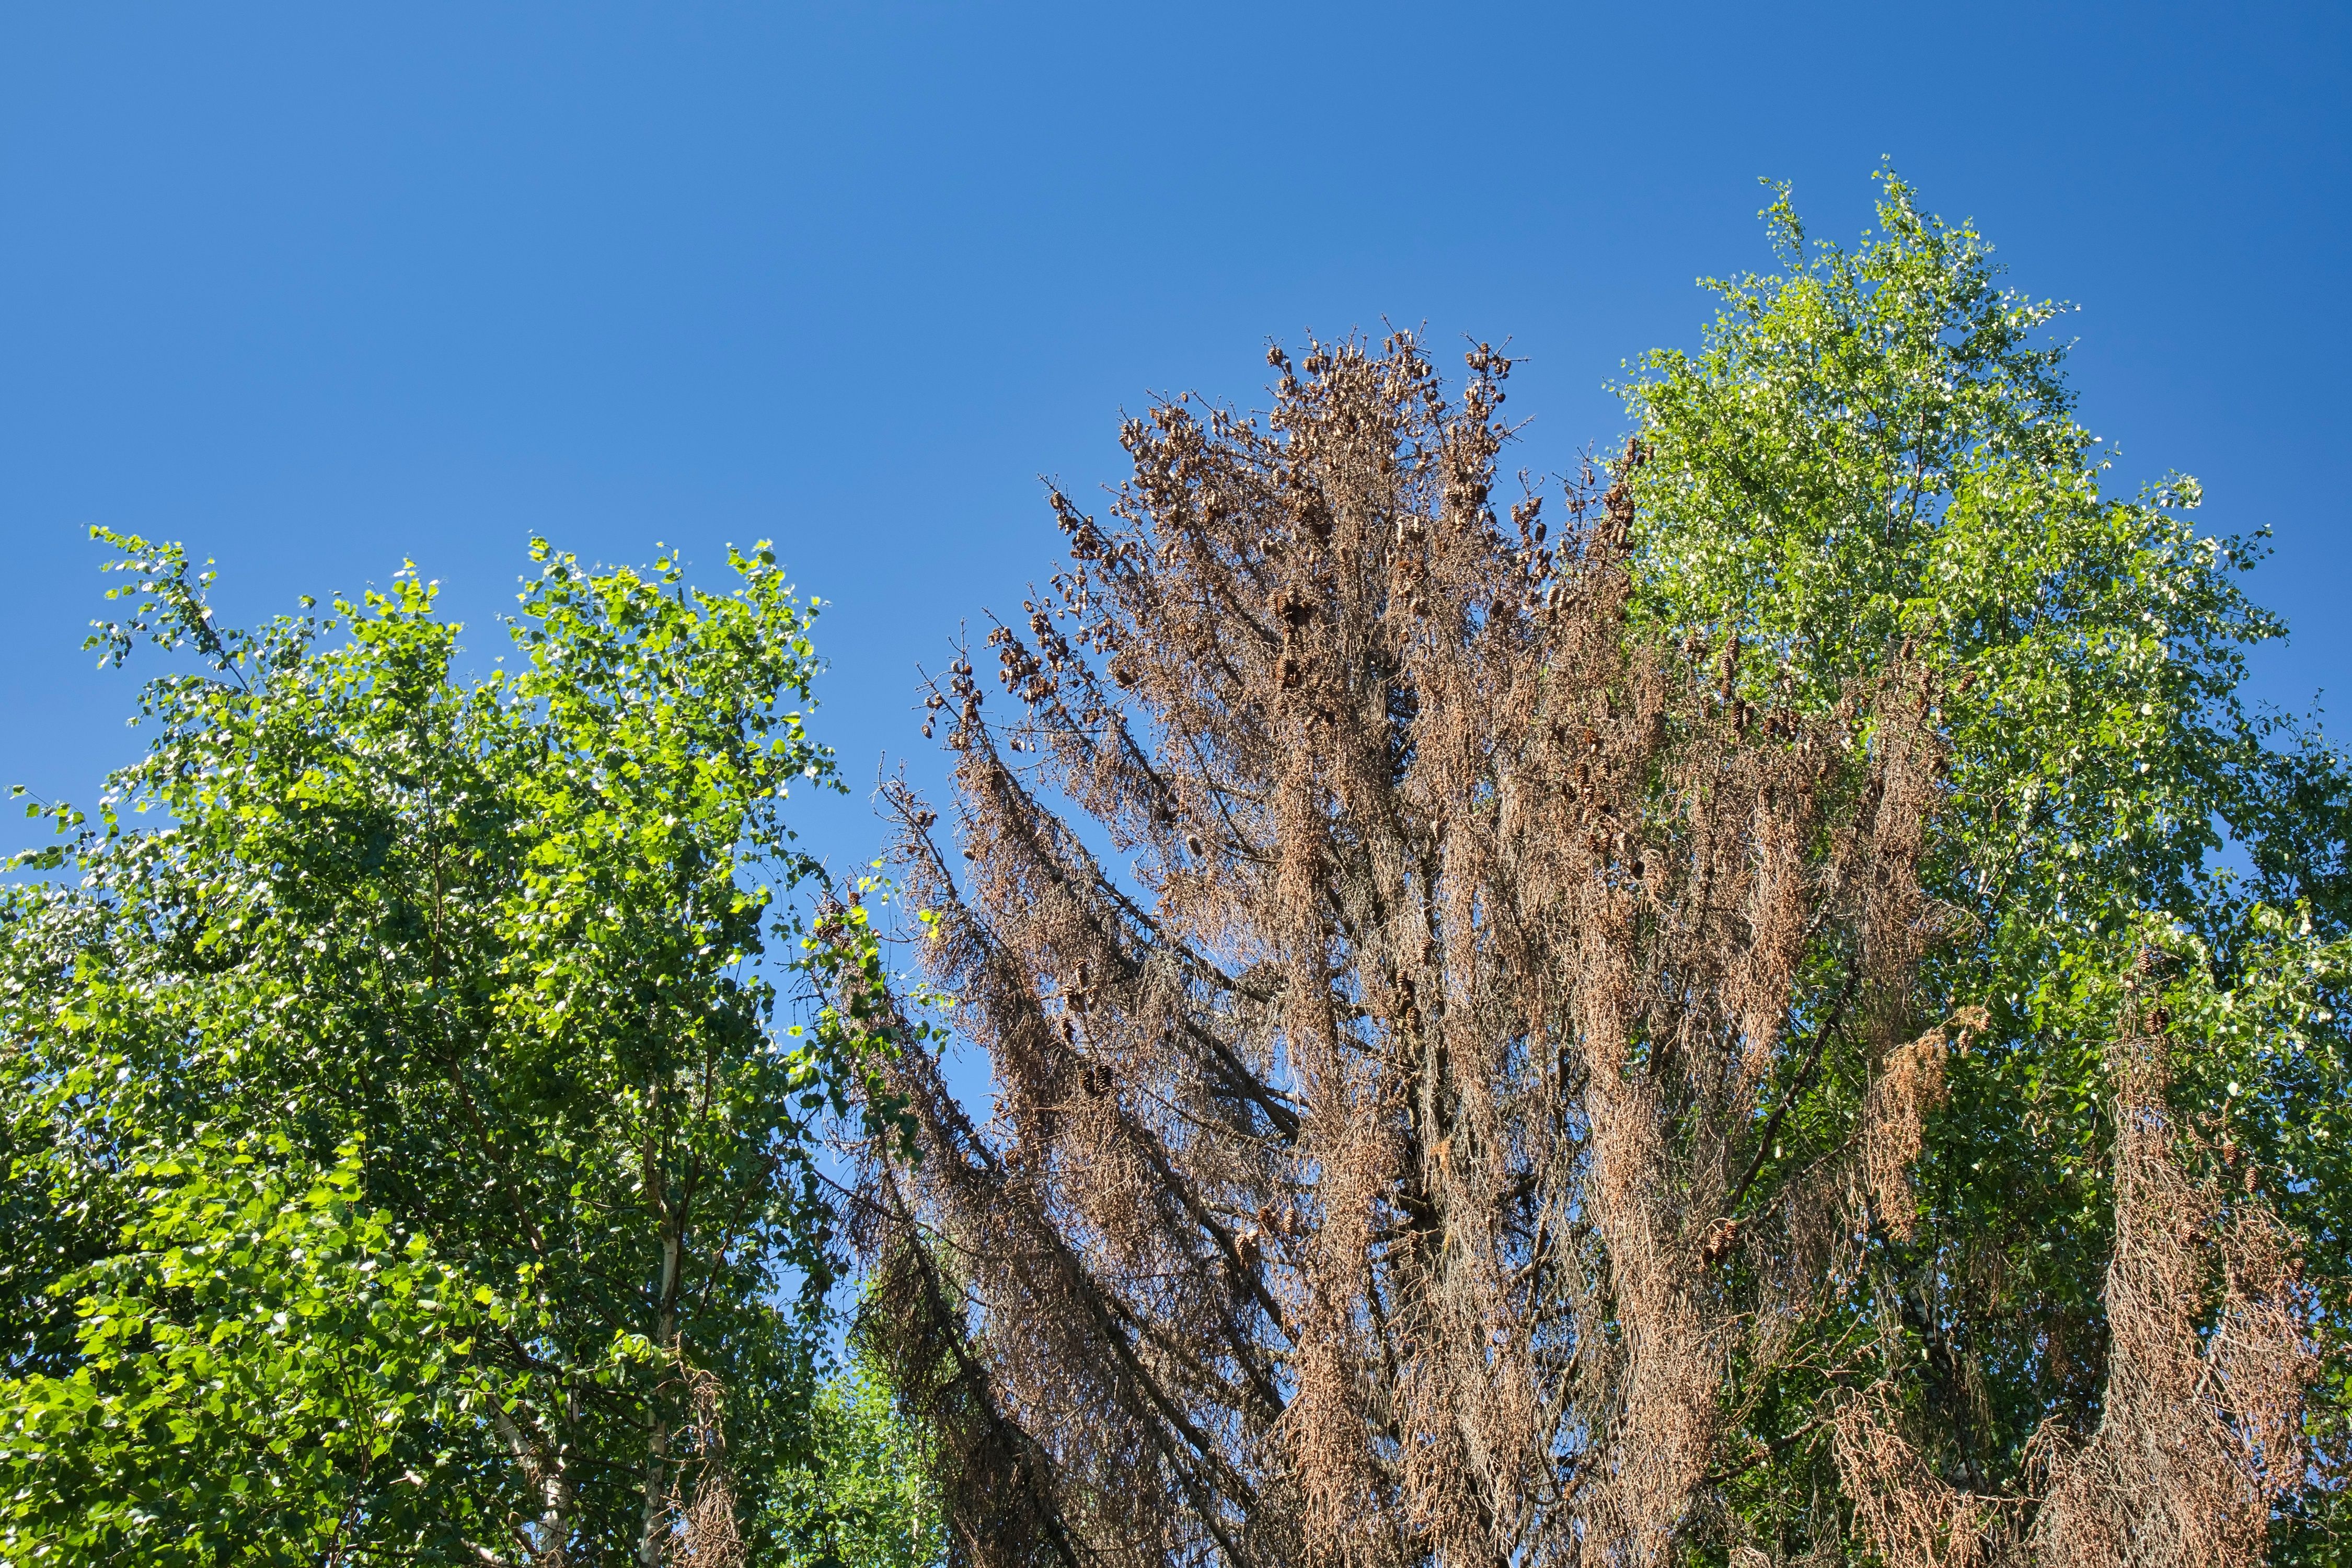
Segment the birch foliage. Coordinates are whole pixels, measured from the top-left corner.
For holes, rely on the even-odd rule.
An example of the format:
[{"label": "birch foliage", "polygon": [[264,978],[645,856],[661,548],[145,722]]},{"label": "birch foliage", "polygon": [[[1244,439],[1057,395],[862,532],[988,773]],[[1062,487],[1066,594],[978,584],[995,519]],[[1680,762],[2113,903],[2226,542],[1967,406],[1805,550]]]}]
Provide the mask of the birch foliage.
[{"label": "birch foliage", "polygon": [[[511,625],[513,668],[469,681],[456,673],[460,633],[412,568],[384,590],[243,631],[221,627],[178,547],[113,535],[128,613],[92,639],[117,664],[148,640],[181,656],[141,700],[152,744],[89,815],[57,805],[58,846],[26,857],[0,911],[0,1048],[8,1120],[5,1205],[20,1226],[0,1276],[9,1380],[0,1399],[0,1554],[16,1560],[649,1563],[677,1548],[684,1521],[747,1515],[800,1440],[833,1250],[806,1130],[888,1041],[851,1016],[874,966],[860,914],[803,931],[784,895],[815,873],[784,820],[790,791],[831,786],[833,759],[808,733],[814,604],[797,601],[766,548],[731,553],[732,592],[690,589],[678,564],[593,571],[541,543]],[[799,977],[829,1000],[784,1021]]]},{"label": "birch foliage", "polygon": [[[2202,487],[2174,472],[2129,489],[2122,457],[2081,423],[2064,372],[2066,307],[2011,289],[1973,224],[1946,225],[1886,174],[1874,232],[1854,249],[1811,242],[1783,186],[1763,212],[1780,269],[1709,283],[1722,302],[1697,351],[1651,353],[1622,389],[1650,460],[1636,473],[1638,613],[1666,634],[1737,634],[1821,705],[1905,649],[1948,673],[1943,709],[1952,788],[1922,878],[1962,933],[1924,972],[1929,1006],[1982,1003],[1993,1027],[1948,1076],[1950,1097],[1921,1154],[1924,1223],[1916,1243],[1886,1246],[1856,1310],[1886,1321],[1885,1376],[1935,1468],[1954,1487],[2031,1501],[2037,1432],[2090,1433],[2107,1401],[2117,1103],[2148,1104],[2156,1082],[2217,1179],[2285,1215],[2327,1307],[2315,1332],[2341,1321],[2351,1177],[2336,1120],[2345,1094],[2346,767],[2315,725],[2248,709],[2245,651],[2286,631],[2242,588],[2264,537],[2207,534],[2194,523]],[[1827,1445],[1780,1442],[1827,1393],[1792,1383],[1754,1419],[1774,1458],[1734,1481],[1737,1510],[1776,1547],[1818,1532]],[[2139,954],[2168,953],[2168,1058],[2153,1066],[2115,1050],[2120,1006]],[[2343,1345],[2328,1336],[2330,1371],[2311,1417],[2326,1456],[2339,1443]],[[2326,1487],[2278,1507],[2283,1551],[2306,1550],[2305,1514],[2331,1505]],[[2116,1062],[2144,1067],[2126,1097]]]}]

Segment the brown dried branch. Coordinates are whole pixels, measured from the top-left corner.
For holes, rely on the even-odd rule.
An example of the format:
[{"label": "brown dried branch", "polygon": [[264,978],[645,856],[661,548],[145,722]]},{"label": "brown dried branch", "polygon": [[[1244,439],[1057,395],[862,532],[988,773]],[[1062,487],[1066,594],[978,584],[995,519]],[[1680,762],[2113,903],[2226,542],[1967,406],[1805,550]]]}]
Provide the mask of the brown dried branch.
[{"label": "brown dried branch", "polygon": [[[750,1559],[736,1521],[736,1498],[727,1461],[723,1420],[724,1390],[718,1378],[705,1369],[684,1367],[689,1424],[679,1437],[662,1541],[664,1560],[683,1568],[743,1568]],[[690,1490],[685,1478],[693,1477]]]},{"label": "brown dried branch", "polygon": [[2210,1173],[2212,1152],[2171,1116],[2165,1099],[2169,1079],[2162,1011],[2126,1020],[2109,1056],[2116,1082],[2116,1240],[2105,1291],[2111,1344],[2100,1425],[2085,1444],[2071,1448],[2054,1433],[2043,1441],[2049,1492],[2032,1535],[2038,1562],[2060,1568],[2097,1563],[2167,1568],[2231,1568],[2263,1562],[2270,1511],[2277,1499],[2302,1487],[2309,1457],[2303,1425],[2304,1396],[2318,1365],[2309,1327],[2314,1304],[2285,1230],[2259,1197],[2230,1190]]}]

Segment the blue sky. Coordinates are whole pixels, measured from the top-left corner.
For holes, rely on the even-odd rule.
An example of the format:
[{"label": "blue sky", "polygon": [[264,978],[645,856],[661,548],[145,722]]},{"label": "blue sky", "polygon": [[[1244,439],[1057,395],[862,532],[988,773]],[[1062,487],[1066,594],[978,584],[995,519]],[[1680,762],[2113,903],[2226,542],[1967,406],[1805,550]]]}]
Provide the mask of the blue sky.
[{"label": "blue sky", "polygon": [[[135,670],[100,675],[78,645],[101,585],[90,522],[183,540],[221,562],[224,614],[253,619],[311,593],[383,583],[408,555],[445,587],[486,668],[533,531],[593,559],[643,561],[665,540],[715,579],[726,541],[772,537],[801,584],[831,601],[819,637],[834,662],[819,727],[862,784],[886,752],[938,776],[915,731],[914,662],[940,662],[958,623],[1051,573],[1056,542],[1036,476],[1084,491],[1118,478],[1117,414],[1159,388],[1254,398],[1266,338],[1426,321],[1435,341],[1512,337],[1527,467],[1559,469],[1623,426],[1604,383],[1652,344],[1693,344],[1709,307],[1692,279],[1767,265],[1757,177],[1789,178],[1817,235],[1851,239],[1868,223],[1869,173],[1886,153],[1937,211],[1978,218],[2022,289],[2080,301],[2074,373],[2087,425],[2121,448],[2126,482],[2179,467],[2207,481],[2207,527],[2277,531],[2255,594],[2293,620],[2294,643],[2258,661],[2258,693],[2294,705],[2346,682],[2347,214],[2352,8],[2195,6],[596,6],[11,7],[0,21],[0,781],[85,801],[130,749]],[[878,832],[862,798],[811,810],[809,834],[840,865],[869,854]]]}]

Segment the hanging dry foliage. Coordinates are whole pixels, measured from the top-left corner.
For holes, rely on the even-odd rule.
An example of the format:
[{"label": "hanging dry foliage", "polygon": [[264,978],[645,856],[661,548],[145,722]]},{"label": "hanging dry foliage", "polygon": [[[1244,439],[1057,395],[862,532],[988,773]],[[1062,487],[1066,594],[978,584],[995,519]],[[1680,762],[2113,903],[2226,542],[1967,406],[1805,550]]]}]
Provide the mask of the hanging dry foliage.
[{"label": "hanging dry foliage", "polygon": [[676,1464],[664,1513],[656,1535],[661,1560],[680,1568],[742,1568],[750,1561],[737,1524],[735,1492],[729,1468],[723,1420],[724,1388],[716,1376],[705,1369],[682,1367],[689,1422],[677,1436]]},{"label": "hanging dry foliage", "polygon": [[2097,1426],[2078,1443],[2054,1417],[2028,1448],[2032,1490],[2010,1498],[1971,1495],[1936,1473],[1905,1435],[1892,1353],[1886,1377],[1840,1403],[1834,1423],[1834,1458],[1861,1536],[1886,1568],[1963,1568],[2031,1563],[2041,1568],[2252,1568],[2264,1561],[2273,1505],[2304,1486],[2313,1456],[2304,1426],[2305,1391],[2318,1366],[2310,1330],[2315,1304],[2290,1236],[2248,1179],[2233,1193],[2215,1173],[2232,1155],[2178,1126],[2168,1103],[2169,1046],[2161,1008],[2131,1008],[2107,1056],[2115,1093],[2115,1243],[2105,1291],[2110,1338]]},{"label": "hanging dry foliage", "polygon": [[1938,923],[1916,875],[1939,784],[1932,675],[1906,658],[1832,714],[1800,715],[1737,647],[1644,647],[1626,630],[1628,488],[1575,489],[1554,542],[1535,500],[1496,512],[1507,358],[1481,346],[1457,406],[1411,336],[1270,355],[1280,384],[1263,423],[1176,398],[1123,431],[1135,470],[1102,523],[1055,494],[1072,563],[1050,595],[990,637],[1013,712],[991,723],[979,669],[961,658],[929,703],[957,756],[952,837],[910,792],[892,789],[910,892],[939,917],[925,959],[994,1067],[995,1119],[976,1127],[919,1055],[899,1059],[887,1083],[912,1107],[919,1160],[870,1149],[858,1240],[882,1269],[863,1329],[936,1426],[955,1553],[970,1563],[1653,1563],[1696,1523],[1737,1409],[1850,1280],[1872,1230],[1908,1234],[1922,1112],[1939,1097],[1946,1028],[1919,1037],[1911,977]]},{"label": "hanging dry foliage", "polygon": [[2306,1484],[2305,1393],[2318,1366],[2309,1330],[2314,1305],[2292,1237],[2248,1180],[2235,1192],[2219,1179],[2236,1152],[2230,1143],[2210,1148],[2168,1111],[2166,1020],[2158,1008],[2120,1028],[2108,1065],[2116,1083],[2116,1240],[2105,1290],[2110,1342],[2100,1426],[2080,1447],[2049,1442],[2047,1496],[2032,1530],[2033,1560],[2051,1568],[2229,1568],[2263,1562],[2273,1504]]}]

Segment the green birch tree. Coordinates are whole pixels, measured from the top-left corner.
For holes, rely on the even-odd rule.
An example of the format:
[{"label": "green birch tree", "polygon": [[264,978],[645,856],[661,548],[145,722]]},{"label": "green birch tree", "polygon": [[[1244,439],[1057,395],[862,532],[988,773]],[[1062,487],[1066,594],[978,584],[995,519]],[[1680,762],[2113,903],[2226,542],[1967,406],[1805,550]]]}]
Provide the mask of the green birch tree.
[{"label": "green birch tree", "polygon": [[[1696,353],[1654,352],[1622,387],[1637,430],[1637,601],[1654,633],[1742,644],[1752,679],[1823,706],[1899,655],[1937,668],[1952,776],[1928,878],[1953,926],[1917,1002],[1923,1018],[1981,1004],[1995,1026],[1953,1071],[1918,1173],[1926,1215],[1916,1244],[1874,1239],[1874,1268],[1845,1329],[1876,1342],[1866,1366],[1827,1352],[1747,1415],[1759,1458],[1723,1481],[1722,1506],[1768,1551],[1795,1550],[1843,1531],[1823,1413],[1858,1379],[1892,1378],[1939,1474],[1962,1491],[2023,1499],[2038,1431],[2085,1432],[2098,1421],[2105,1342],[2102,1284],[2113,1228],[2106,1052],[2134,954],[2155,945],[2174,963],[2174,1109],[2224,1153],[2227,1182],[2277,1206],[2303,1240],[2328,1357],[2313,1418],[2324,1461],[2340,1447],[2351,1171],[2342,1152],[2347,1043],[2338,1006],[2346,973],[2347,773],[2317,729],[2248,710],[2245,649],[2285,633],[2239,585],[2263,542],[2199,532],[2197,481],[2174,473],[2118,496],[2116,455],[2079,422],[2053,328],[2063,307],[2006,289],[1982,235],[1925,213],[1909,185],[1884,174],[1876,231],[1854,250],[1810,242],[1783,185],[1762,214],[1782,270],[1707,283],[1723,303]],[[1809,1159],[1870,1072],[1858,1041],[1838,1038],[1801,1095],[1780,1158]],[[2276,1532],[2290,1561],[2318,1551],[2334,1491],[2325,1483],[2281,1512]]]},{"label": "green birch tree", "polygon": [[24,857],[0,910],[0,1061],[11,1249],[1,1264],[0,1557],[59,1563],[435,1562],[650,1564],[681,1550],[718,1554],[803,1447],[836,1256],[811,1131],[894,1039],[871,1007],[880,961],[853,889],[808,925],[786,894],[823,880],[785,822],[790,791],[835,787],[832,755],[808,734],[813,620],[764,547],[731,554],[732,592],[691,589],[677,563],[593,572],[541,542],[510,631],[519,668],[469,681],[453,672],[459,633],[411,568],[387,590],[240,632],[220,626],[180,549],[110,534],[133,610],[91,639],[117,664],[143,640],[194,655],[195,669],[150,682],[141,710],[155,738],[89,815],[56,805],[57,847]]}]

